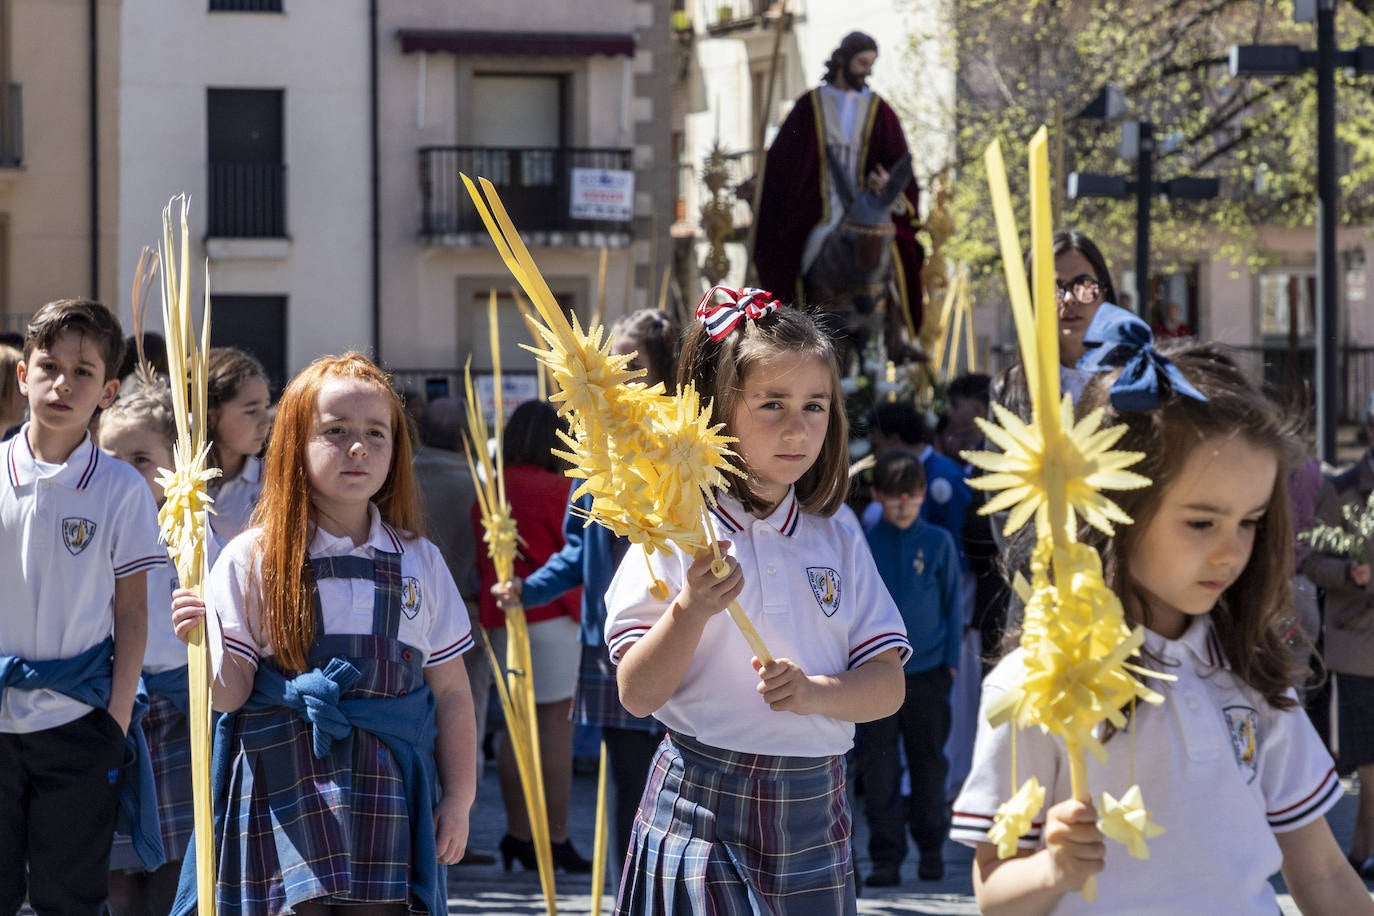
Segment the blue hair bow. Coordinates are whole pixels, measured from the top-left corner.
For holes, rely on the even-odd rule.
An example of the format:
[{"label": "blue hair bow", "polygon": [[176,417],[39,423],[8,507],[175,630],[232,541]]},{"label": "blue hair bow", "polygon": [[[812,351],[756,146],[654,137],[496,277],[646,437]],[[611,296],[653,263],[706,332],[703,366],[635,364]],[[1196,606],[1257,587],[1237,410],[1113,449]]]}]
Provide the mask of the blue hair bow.
[{"label": "blue hair bow", "polygon": [[1140,411],[1156,409],[1160,406],[1161,379],[1166,380],[1173,393],[1204,401],[1208,399],[1189,383],[1183,374],[1172,362],[1153,347],[1153,335],[1148,325],[1133,313],[1114,305],[1104,303],[1100,305],[1084,334],[1083,343],[1087,351],[1077,364],[1078,369],[1090,372],[1106,371],[1120,367],[1121,373],[1110,389],[1110,402],[1115,409],[1126,411]]}]

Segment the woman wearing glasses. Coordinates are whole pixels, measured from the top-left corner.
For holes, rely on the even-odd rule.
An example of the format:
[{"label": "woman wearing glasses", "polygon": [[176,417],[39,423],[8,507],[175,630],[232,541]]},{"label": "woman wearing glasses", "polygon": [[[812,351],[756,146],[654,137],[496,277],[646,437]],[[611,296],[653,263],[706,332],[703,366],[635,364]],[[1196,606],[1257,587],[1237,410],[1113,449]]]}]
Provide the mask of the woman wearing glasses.
[{"label": "woman wearing glasses", "polygon": [[[1061,390],[1070,394],[1076,402],[1090,375],[1076,367],[1084,352],[1083,337],[1088,326],[1103,302],[1117,304],[1118,298],[1106,261],[1093,241],[1076,229],[1057,231],[1053,237],[1056,278],[1056,297],[1060,331],[1059,350]],[[1031,551],[1034,545],[1033,526],[1008,539],[1002,535],[1005,513],[996,513],[991,522],[992,536],[998,547],[999,564],[1008,586],[1006,620],[1013,622],[1020,620],[1021,604],[1010,584],[1017,573],[1028,574]],[[991,384],[991,400],[1029,422],[1031,416],[1029,394],[1022,366],[1019,362],[1004,369]],[[983,500],[974,499],[974,512]]]},{"label": "woman wearing glasses", "polygon": [[1100,250],[1085,234],[1073,229],[1056,232],[1053,238],[1056,276],[1056,296],[1060,329],[1061,386],[1076,400],[1088,376],[1075,369],[1084,352],[1083,334],[1102,303],[1107,302],[1115,304],[1118,300],[1111,276]]}]

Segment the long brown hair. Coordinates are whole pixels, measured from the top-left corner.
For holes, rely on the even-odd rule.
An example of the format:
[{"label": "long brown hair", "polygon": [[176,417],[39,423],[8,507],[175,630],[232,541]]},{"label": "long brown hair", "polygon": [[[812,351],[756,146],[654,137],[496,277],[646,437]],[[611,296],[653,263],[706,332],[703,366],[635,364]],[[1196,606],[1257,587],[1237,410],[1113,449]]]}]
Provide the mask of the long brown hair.
[{"label": "long brown hair", "polygon": [[[711,400],[713,422],[724,422],[726,435],[734,435],[730,421],[743,393],[743,383],[749,371],[759,363],[788,352],[817,358],[829,368],[831,393],[827,434],[817,459],[794,486],[803,511],[828,517],[838,510],[848,492],[848,425],[833,344],[811,317],[795,308],[781,306],[758,320],[746,319],[719,341],[712,341],[702,321],[692,321],[685,335],[678,373],[678,388],[691,382],[703,400]],[[727,474],[728,490],[751,513],[767,507],[754,492],[749,479]]]},{"label": "long brown hair", "polygon": [[1195,388],[1208,398],[1205,402],[1164,390],[1160,409],[1145,411],[1116,411],[1109,402],[1109,389],[1120,370],[1093,377],[1076,405],[1079,418],[1099,407],[1105,408],[1104,425],[1124,424],[1128,430],[1114,448],[1146,455],[1133,469],[1152,480],[1151,487],[1109,494],[1134,521],[1111,538],[1086,527],[1080,538],[1100,551],[1106,583],[1120,596],[1128,624],[1151,626],[1150,611],[1142,588],[1132,577],[1129,559],[1195,446],[1214,437],[1240,437],[1257,450],[1270,451],[1278,460],[1278,473],[1246,567],[1213,608],[1211,618],[1225,658],[1233,673],[1278,709],[1296,705],[1285,692],[1293,682],[1292,655],[1281,639],[1278,623],[1291,607],[1291,577],[1294,570],[1294,541],[1285,481],[1295,456],[1294,422],[1247,379],[1224,349],[1214,344],[1188,342],[1162,349]]},{"label": "long brown hair", "polygon": [[337,377],[369,383],[385,394],[390,406],[393,451],[386,481],[372,499],[384,521],[406,538],[422,535],[422,522],[412,465],[412,450],[403,405],[390,384],[388,375],[359,352],[349,352],[342,355],[319,357],[289,383],[281,396],[273,431],[264,460],[262,495],[253,513],[253,524],[261,529],[254,548],[254,559],[260,562],[258,574],[262,632],[284,671],[306,671],[308,652],[316,637],[313,607],[314,580],[310,572],[307,550],[315,529],[315,516],[306,464],[306,447],[314,431],[319,392],[325,381]]},{"label": "long brown hair", "polygon": [[675,394],[678,356],[681,334],[678,323],[673,316],[662,310],[645,308],[635,311],[621,318],[611,327],[610,334],[613,340],[624,340],[632,343],[640,355],[641,365],[645,365],[657,379],[661,380],[668,394]]},{"label": "long brown hair", "polygon": [[[260,361],[245,351],[232,347],[216,347],[209,351],[207,359],[207,404],[210,414],[207,430],[211,443],[209,458],[213,466],[223,468],[223,462],[218,443],[218,409],[235,398],[244,384],[254,378],[261,378],[265,383],[269,381],[266,371]],[[216,478],[211,487],[212,493],[224,484],[221,478]]]}]

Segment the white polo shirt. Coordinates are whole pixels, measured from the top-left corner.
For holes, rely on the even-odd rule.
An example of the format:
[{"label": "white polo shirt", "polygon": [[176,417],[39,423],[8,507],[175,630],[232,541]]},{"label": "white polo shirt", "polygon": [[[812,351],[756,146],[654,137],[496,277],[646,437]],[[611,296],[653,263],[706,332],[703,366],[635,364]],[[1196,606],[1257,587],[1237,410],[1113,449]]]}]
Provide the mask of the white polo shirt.
[{"label": "white polo shirt", "polygon": [[146,651],[142,668],[145,672],[157,673],[185,666],[188,662],[187,646],[176,636],[171,619],[171,604],[172,592],[179,586],[175,566],[169,560],[165,565],[149,570],[147,579],[148,627]]},{"label": "white polo shirt", "polygon": [[[910,654],[904,624],[874,565],[866,540],[843,520],[804,514],[791,490],[766,520],[745,512],[737,500],[723,493],[711,519],[717,537],[731,541],[730,552],[744,568],[745,585],[738,601],[772,654],[795,661],[808,675],[833,674],[852,669],[891,648],[900,648],[902,661]],[[750,663],[753,653],[725,610],[708,620],[694,656],[675,694],[654,714],[664,725],[716,747],[745,752],[789,756],[827,756],[845,753],[853,744],[854,724],[827,717],[772,711],[757,692],[758,677]],[[662,616],[669,604],[652,598],[643,547],[632,544],[607,593],[606,639],[614,662]],[[693,559],[675,548],[670,555],[655,554],[647,561],[675,596]]]},{"label": "white polo shirt", "polygon": [[[474,645],[465,605],[436,545],[423,538],[403,539],[397,531],[382,521],[376,506],[369,506],[372,524],[368,540],[360,545],[317,528],[307,551],[311,558],[349,555],[373,559],[376,549],[401,554],[402,602],[398,639],[423,653],[426,668],[460,656]],[[219,613],[226,650],[247,659],[256,667],[258,658],[274,654],[260,625],[257,591],[247,588],[251,549],[262,529],[253,528],[236,537],[225,548],[210,574],[207,604]],[[367,580],[329,578],[317,582],[326,634],[363,634],[372,632],[375,584]]]},{"label": "white polo shirt", "polygon": [[[1342,793],[1331,759],[1300,706],[1278,711],[1224,668],[1209,616],[1195,618],[1180,639],[1171,641],[1147,632],[1147,645],[1179,680],[1149,682],[1166,697],[1163,706],[1138,705],[1134,773],[1153,818],[1168,831],[1149,842],[1150,860],[1131,858],[1122,845],[1108,840],[1106,869],[1097,878],[1098,902],[1086,905],[1079,894],[1065,895],[1055,913],[1276,913],[1279,907],[1268,878],[1279,870],[1282,859],[1274,834],[1299,829],[1327,813]],[[1022,677],[1023,663],[1019,648],[1000,663],[984,682],[972,770],[954,806],[951,838],[969,845],[985,842],[997,807],[1012,794],[1010,727],[989,728],[985,715],[988,702]],[[1061,742],[1033,728],[1017,732],[1017,780],[1037,776],[1046,790],[1045,809],[1072,796],[1068,760]],[[1088,755],[1087,779],[1096,804],[1105,789],[1118,798],[1131,786],[1130,734],[1118,732],[1106,743],[1107,765]],[[1021,848],[1040,849],[1043,810]]]},{"label": "white polo shirt", "polygon": [[[167,562],[165,550],[159,542],[155,503],[145,480],[131,465],[103,454],[88,434],[63,464],[50,474],[37,463],[27,440],[27,423],[16,436],[0,445],[5,480],[0,486],[0,586],[4,592],[0,611],[0,654],[42,661],[74,657],[107,639],[112,631],[115,579],[146,572]],[[10,690],[0,700],[0,733],[25,733],[57,727],[87,714],[91,707],[51,690]]]},{"label": "white polo shirt", "polygon": [[223,544],[231,540],[248,527],[252,512],[260,497],[262,486],[262,460],[256,456],[248,456],[238,475],[222,483],[214,494],[214,514],[210,515],[210,526]]}]

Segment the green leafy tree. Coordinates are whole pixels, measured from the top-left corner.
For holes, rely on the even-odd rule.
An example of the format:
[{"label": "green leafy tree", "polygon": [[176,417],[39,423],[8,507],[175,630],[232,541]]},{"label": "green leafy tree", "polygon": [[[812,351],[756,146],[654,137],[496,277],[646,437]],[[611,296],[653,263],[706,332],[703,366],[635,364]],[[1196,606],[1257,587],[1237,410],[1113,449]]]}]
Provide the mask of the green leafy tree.
[{"label": "green leafy tree", "polygon": [[[1221,180],[1221,198],[1207,202],[1157,204],[1154,209],[1152,261],[1159,270],[1195,257],[1201,247],[1256,259],[1252,227],[1259,224],[1310,225],[1315,215],[1316,107],[1314,75],[1232,78],[1228,71],[1228,51],[1233,44],[1315,44],[1312,24],[1293,23],[1290,0],[1025,0],[955,0],[958,81],[952,210],[957,219],[944,257],[969,263],[977,275],[1000,271],[981,155],[993,138],[1002,139],[1014,188],[1026,186],[1023,149],[1037,126],[1048,123],[1062,145],[1063,168],[1056,183],[1070,170],[1128,175],[1132,166],[1118,157],[1119,129],[1101,121],[1075,121],[1074,116],[1109,82],[1123,89],[1132,116],[1154,122],[1157,142],[1155,177],[1160,180],[1180,175],[1215,176]],[[1374,223],[1374,77],[1337,73],[1341,223]],[[1086,199],[1065,203],[1060,223],[1085,228],[1116,263],[1131,260],[1135,213],[1134,200]],[[1338,45],[1374,44],[1374,0],[1349,0],[1338,5]],[[1018,195],[1019,225],[1027,226],[1024,195]]]}]

